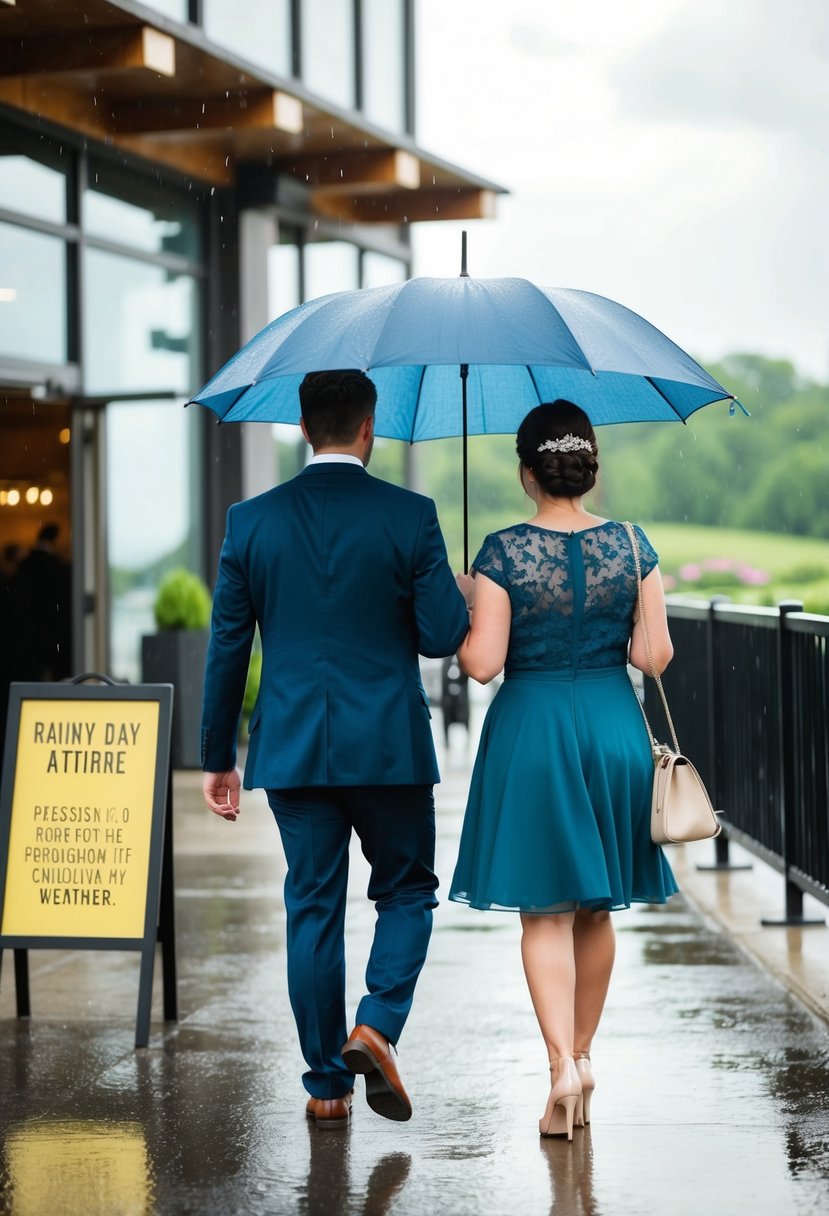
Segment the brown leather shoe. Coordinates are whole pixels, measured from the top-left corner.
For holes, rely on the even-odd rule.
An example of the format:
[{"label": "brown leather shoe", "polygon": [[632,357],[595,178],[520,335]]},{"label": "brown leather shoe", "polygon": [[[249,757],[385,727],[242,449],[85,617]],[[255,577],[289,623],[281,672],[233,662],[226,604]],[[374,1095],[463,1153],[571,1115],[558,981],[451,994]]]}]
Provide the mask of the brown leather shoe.
[{"label": "brown leather shoe", "polygon": [[389,1043],[378,1031],[367,1025],[357,1025],[340,1052],[347,1068],[354,1073],[366,1075],[366,1100],[373,1111],[386,1118],[397,1121],[405,1121],[411,1118],[412,1107],[393,1058],[393,1049]]},{"label": "brown leather shoe", "polygon": [[343,1097],[334,1099],[321,1099],[310,1097],[306,1105],[306,1116],[315,1119],[317,1128],[321,1130],[327,1129],[348,1127],[353,1095],[353,1090]]}]

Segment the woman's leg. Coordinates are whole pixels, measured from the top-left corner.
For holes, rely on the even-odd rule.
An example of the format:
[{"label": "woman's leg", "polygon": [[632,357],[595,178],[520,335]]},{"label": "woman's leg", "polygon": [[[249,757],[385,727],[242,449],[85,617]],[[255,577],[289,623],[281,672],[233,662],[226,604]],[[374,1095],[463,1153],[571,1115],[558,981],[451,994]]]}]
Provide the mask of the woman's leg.
[{"label": "woman's leg", "polygon": [[551,1062],[563,1057],[572,1057],[574,1045],[574,1018],[576,979],[577,975],[574,948],[574,913],[535,915],[522,913],[522,959],[533,1005]]},{"label": "woman's leg", "polygon": [[573,947],[575,967],[574,1030],[573,1047],[577,1055],[589,1053],[603,1011],[615,957],[615,935],[610,913],[577,910],[573,927]]}]

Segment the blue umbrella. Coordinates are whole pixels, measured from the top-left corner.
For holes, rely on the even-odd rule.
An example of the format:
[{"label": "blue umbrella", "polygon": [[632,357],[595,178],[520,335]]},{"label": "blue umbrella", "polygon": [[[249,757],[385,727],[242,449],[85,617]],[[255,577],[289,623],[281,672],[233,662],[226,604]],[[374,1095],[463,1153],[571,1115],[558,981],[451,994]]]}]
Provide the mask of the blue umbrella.
[{"label": "blue umbrella", "polygon": [[[379,391],[375,427],[377,435],[409,442],[460,435],[514,432],[529,408],[561,396],[577,402],[595,423],[684,421],[704,405],[727,399],[733,412],[737,400],[686,353],[642,317],[610,299],[579,290],[538,287],[522,278],[476,279],[466,275],[464,243],[463,268],[459,278],[417,278],[389,286],[336,293],[307,302],[273,321],[251,340],[191,399],[213,410],[222,422],[299,422],[298,386],[308,371],[360,368],[369,372]],[[466,445],[464,441],[464,562],[468,557]]]}]

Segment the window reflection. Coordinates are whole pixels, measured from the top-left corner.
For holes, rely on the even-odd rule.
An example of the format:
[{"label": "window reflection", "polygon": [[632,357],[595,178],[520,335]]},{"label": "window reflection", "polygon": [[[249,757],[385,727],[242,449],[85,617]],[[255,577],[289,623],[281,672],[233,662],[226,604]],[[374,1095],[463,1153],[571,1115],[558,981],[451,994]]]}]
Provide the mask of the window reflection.
[{"label": "window reflection", "polygon": [[152,611],[159,582],[168,570],[179,565],[201,573],[202,567],[200,511],[200,417],[196,409],[185,409],[182,401],[113,402],[107,409],[106,443],[107,493],[106,500],[110,609],[110,670],[120,678],[139,681],[141,636],[157,631]]},{"label": "window reflection", "polygon": [[134,259],[90,248],[85,259],[86,283],[84,321],[86,339],[85,389],[92,392],[163,390],[186,394],[198,387],[200,371],[196,281],[191,276],[175,274]]},{"label": "window reflection", "polygon": [[309,89],[345,108],[355,106],[355,40],[353,0],[302,0],[302,79]]},{"label": "window reflection", "polygon": [[0,352],[15,358],[60,363],[67,360],[66,279],[66,248],[63,240],[0,222]]},{"label": "window reflection", "polygon": [[398,259],[382,254],[367,250],[363,255],[362,264],[362,287],[384,286],[405,281],[408,277],[406,264]]},{"label": "window reflection", "polygon": [[121,175],[101,165],[92,171],[90,188],[84,194],[84,227],[88,234],[152,253],[176,255],[196,262],[200,256],[197,203],[171,195],[134,177],[125,181]]},{"label": "window reflection", "polygon": [[300,291],[300,250],[297,244],[278,244],[270,247],[267,260],[268,306],[269,319],[273,319],[294,308],[301,302]]},{"label": "window reflection", "polygon": [[254,63],[264,65],[270,73],[287,77],[292,74],[292,37],[291,0],[245,0],[244,9],[241,13],[238,0],[204,0],[203,7],[205,32],[210,39]]},{"label": "window reflection", "polygon": [[406,70],[404,0],[362,0],[363,74],[363,109],[367,117],[378,125],[392,131],[403,132],[406,126],[405,99]]},{"label": "window reflection", "polygon": [[323,241],[305,245],[305,298],[309,300],[332,292],[355,289],[359,286],[359,255],[357,247],[344,241]]},{"label": "window reflection", "polygon": [[61,225],[67,221],[66,191],[66,177],[63,173],[25,155],[2,153],[0,157],[0,207]]},{"label": "window reflection", "polygon": [[143,0],[144,4],[160,12],[174,20],[184,23],[188,18],[188,0]]}]

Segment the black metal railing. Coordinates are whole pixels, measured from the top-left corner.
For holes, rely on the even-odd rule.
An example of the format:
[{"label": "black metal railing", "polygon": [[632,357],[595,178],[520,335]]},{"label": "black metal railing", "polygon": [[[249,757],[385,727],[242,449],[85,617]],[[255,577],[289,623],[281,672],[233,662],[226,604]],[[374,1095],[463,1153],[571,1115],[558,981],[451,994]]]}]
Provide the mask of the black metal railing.
[{"label": "black metal railing", "polygon": [[[735,840],[784,873],[787,923],[803,923],[803,893],[809,893],[829,905],[829,738],[826,719],[829,706],[829,618],[803,613],[801,603],[787,602],[776,608],[752,608],[716,599],[709,601],[675,600],[667,607],[676,656],[662,678],[681,746],[698,767],[723,821],[723,833],[715,842],[714,869],[730,869],[728,841]],[[657,738],[667,738],[667,728],[653,681],[646,681],[645,705]]]}]

